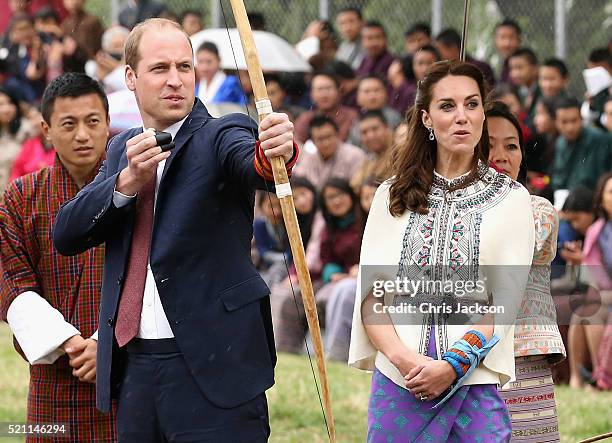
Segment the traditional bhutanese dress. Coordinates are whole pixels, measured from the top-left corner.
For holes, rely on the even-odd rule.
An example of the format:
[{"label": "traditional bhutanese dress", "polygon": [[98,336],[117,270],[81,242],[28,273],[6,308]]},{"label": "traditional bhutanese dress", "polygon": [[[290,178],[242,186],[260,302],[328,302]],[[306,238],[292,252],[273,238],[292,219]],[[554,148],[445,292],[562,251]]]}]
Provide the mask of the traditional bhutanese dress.
[{"label": "traditional bhutanese dress", "polygon": [[[435,172],[428,199],[429,211],[425,215],[406,210],[401,217],[393,217],[389,211],[389,182],[383,183],[377,191],[367,221],[361,251],[360,270],[352,329],[349,364],[361,369],[374,371],[368,413],[368,442],[476,441],[485,442],[508,441],[511,433],[510,420],[507,410],[497,391],[497,384],[506,384],[514,375],[513,343],[515,315],[525,288],[534,245],[534,227],[529,194],[521,185],[479,163],[477,180],[469,184],[468,174],[449,181]],[[393,280],[397,278],[410,280],[453,281],[475,281],[484,286],[485,299],[492,300],[491,306],[503,304],[510,315],[514,315],[511,321],[495,318],[494,332],[500,340],[454,394],[442,404],[437,403],[446,395],[420,402],[406,389],[402,373],[369,342],[362,319],[363,310],[362,302],[376,280]],[[396,333],[407,348],[437,359],[469,330],[475,321],[459,321],[443,313],[431,313],[426,310],[413,313],[388,314]],[[434,301],[447,300],[454,312],[463,294],[434,287],[420,292],[416,291],[408,298],[430,300],[425,306],[432,306]],[[401,307],[405,296],[385,293],[384,306]]]},{"label": "traditional bhutanese dress", "polygon": [[[15,299],[26,293],[43,299],[62,316],[67,328],[73,328],[85,338],[89,337],[97,330],[104,255],[104,246],[96,247],[73,257],[61,256],[54,248],[51,235],[54,219],[61,205],[76,195],[79,188],[57,156],[54,165],[18,179],[9,185],[0,208],[0,255],[3,273],[0,283],[0,318],[6,321],[9,308]],[[41,325],[43,330],[33,333],[37,325],[29,324],[27,333],[32,337],[28,353],[15,341],[16,349],[29,359],[51,364],[31,364],[27,411],[27,423],[61,423],[66,425],[67,434],[50,439],[39,436],[28,436],[29,441],[116,442],[115,409],[109,414],[102,414],[96,408],[95,384],[80,381],[73,376],[68,356],[56,349],[61,343],[53,343],[54,350],[41,348],[52,325]]]},{"label": "traditional bhutanese dress", "polygon": [[516,379],[499,392],[502,397],[510,413],[512,424],[512,441],[521,442],[560,442],[551,365],[560,362],[567,354],[556,321],[556,309],[550,293],[550,265],[556,253],[558,225],[558,216],[551,203],[542,197],[531,196],[535,227],[535,248],[527,285],[517,319],[515,334]]}]

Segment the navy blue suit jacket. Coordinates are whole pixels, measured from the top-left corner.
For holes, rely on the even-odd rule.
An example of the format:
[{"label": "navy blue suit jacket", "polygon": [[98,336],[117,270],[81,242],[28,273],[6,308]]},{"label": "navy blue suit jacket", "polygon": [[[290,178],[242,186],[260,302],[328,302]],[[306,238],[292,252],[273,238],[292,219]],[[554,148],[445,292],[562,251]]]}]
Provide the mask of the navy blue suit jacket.
[{"label": "navy blue suit jacket", "polygon": [[[234,407],[257,396],[274,384],[273,371],[276,360],[269,301],[269,290],[251,262],[250,247],[253,230],[254,193],[256,188],[274,190],[274,183],[266,183],[255,171],[253,163],[257,124],[246,115],[234,114],[219,118],[211,117],[202,103],[198,100],[175,137],[176,146],[167,160],[158,191],[150,255],[150,263],[163,307],[188,368],[206,397],[219,407]],[[126,351],[118,348],[114,336],[114,325],[128,257],[133,227],[135,202],[119,209],[113,205],[113,193],[118,174],[127,166],[125,142],[143,129],[130,129],[109,141],[106,159],[95,180],[80,191],[75,198],[64,205],[57,216],[53,231],[54,245],[61,254],[74,255],[105,242],[106,250],[100,311],[97,370],[97,407],[107,412],[120,386]]]}]

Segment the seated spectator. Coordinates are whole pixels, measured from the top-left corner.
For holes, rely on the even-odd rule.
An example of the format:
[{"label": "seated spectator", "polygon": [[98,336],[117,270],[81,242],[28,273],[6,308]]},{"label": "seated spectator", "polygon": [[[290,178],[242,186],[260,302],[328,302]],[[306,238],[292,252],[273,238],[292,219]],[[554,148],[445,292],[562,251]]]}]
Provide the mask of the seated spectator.
[{"label": "seated spectator", "polygon": [[221,63],[217,46],[211,42],[203,42],[196,51],[196,75],[199,80],[196,84],[195,94],[204,104],[223,103],[230,103],[245,104],[246,98],[240,86],[240,82],[236,76],[227,76],[220,68]]},{"label": "seated spectator", "polygon": [[89,59],[93,59],[101,48],[101,41],[104,28],[99,18],[94,15],[87,13],[84,8],[85,4],[85,0],[64,0],[64,5],[69,14],[62,23],[62,29],[64,32],[64,57],[63,64],[65,72],[84,72],[85,64]]},{"label": "seated spectator", "polygon": [[[448,28],[442,31],[436,36],[434,44],[438,51],[442,60],[460,60],[461,44],[461,37],[456,30]],[[465,57],[465,61],[479,68],[490,86],[495,85],[495,80],[492,68],[485,62],[475,59],[466,53]]]},{"label": "seated spectator", "polygon": [[0,197],[1,197],[8,183],[12,167],[15,160],[19,154],[23,142],[30,137],[31,131],[31,127],[27,119],[23,118],[19,104],[15,94],[0,85]]},{"label": "seated spectator", "polygon": [[85,66],[85,70],[87,74],[101,82],[107,94],[123,90],[127,90],[127,86],[125,82],[125,69],[124,48],[130,31],[123,27],[119,26],[113,26],[105,31],[102,35],[101,46],[101,50],[95,55],[94,59],[87,62]]},{"label": "seated spectator", "polygon": [[597,128],[591,127],[583,127],[580,111],[580,104],[575,98],[559,98],[556,104],[555,119],[555,124],[559,133],[555,147],[555,157],[552,175],[552,190],[572,189],[579,185],[584,185],[591,189],[595,187],[598,178],[605,172],[612,170],[612,137]]},{"label": "seated spectator", "polygon": [[416,23],[407,30],[404,35],[404,50],[406,55],[413,55],[420,49],[431,44],[431,29],[429,25],[425,23]]},{"label": "seated spectator", "polygon": [[363,26],[363,20],[360,8],[350,7],[346,7],[339,10],[336,17],[336,24],[342,39],[339,47],[336,53],[336,59],[345,62],[354,70],[358,69],[363,59],[364,51],[361,45],[361,33]]},{"label": "seated spectator", "polygon": [[393,132],[384,115],[380,110],[372,110],[364,112],[360,117],[359,126],[363,148],[367,151],[367,158],[353,176],[350,182],[353,188],[357,193],[368,178],[373,177],[381,183],[388,178],[388,170],[390,163],[391,148],[393,141]]},{"label": "seated spectator", "polygon": [[602,122],[601,122],[604,128],[610,133],[612,133],[612,96],[609,96],[606,101],[604,107],[604,111],[602,115]]},{"label": "seated spectator", "polygon": [[290,180],[290,183],[292,188],[294,204],[303,244],[308,245],[311,235],[315,215],[318,209],[318,196],[317,191],[313,184],[306,178],[293,174]]},{"label": "seated spectator", "polygon": [[[372,75],[362,78],[359,82],[357,96],[357,102],[360,107],[360,112],[363,113],[370,111],[377,110],[381,111],[388,125],[393,129],[402,121],[402,116],[395,110],[388,106],[388,96],[386,86],[383,80],[377,76]],[[360,121],[356,121],[352,126],[349,137],[349,142],[357,146],[362,146],[360,126]]]},{"label": "seated spectator", "polygon": [[149,18],[158,17],[168,8],[164,5],[156,0],[130,0],[124,8],[119,12],[118,21],[120,25],[131,30],[135,25]]},{"label": "seated spectator", "polygon": [[544,61],[539,70],[538,84],[543,97],[548,98],[554,98],[567,95],[566,89],[569,84],[569,72],[565,63],[561,60],[557,58],[551,58]]},{"label": "seated spectator", "polygon": [[529,118],[522,105],[520,96],[518,90],[518,88],[510,84],[503,83],[496,85],[496,86],[492,93],[492,100],[503,102],[518,119],[521,125],[523,138],[526,144],[528,144],[532,138],[532,133],[529,127]]},{"label": "seated spectator", "polygon": [[334,60],[326,65],[325,69],[333,71],[339,82],[339,89],[341,97],[341,104],[356,110],[359,111],[359,106],[357,103],[357,88],[359,83],[359,79],[356,76],[352,68],[346,63],[338,60]]},{"label": "seated spectator", "polygon": [[[570,371],[570,387],[577,389],[582,388],[586,382],[592,382],[591,378],[600,379],[604,385],[608,376],[600,358],[602,349],[601,344],[612,301],[609,296],[612,285],[612,280],[607,267],[607,254],[610,249],[607,227],[609,197],[612,193],[612,173],[607,173],[599,179],[595,200],[583,202],[582,208],[570,208],[582,211],[567,211],[568,207],[574,206],[573,199],[575,191],[569,196],[564,207],[564,214],[571,222],[572,226],[585,238],[583,247],[581,242],[566,243],[561,255],[570,265],[583,266],[584,272],[580,273],[581,281],[588,286],[580,298],[575,297],[569,329],[568,338],[569,345],[568,352]],[[591,201],[595,201],[596,214],[589,208]],[[584,189],[583,193],[592,197],[592,193]],[[606,360],[610,360],[610,355],[605,355]],[[594,222],[596,215],[601,218]]]},{"label": "seated spectator", "polygon": [[326,20],[315,20],[309,24],[304,33],[301,40],[295,45],[296,49],[309,63],[312,67],[314,71],[319,71],[330,62],[334,59],[338,46],[334,29],[331,23]]},{"label": "seated spectator", "polygon": [[418,50],[412,57],[412,71],[414,75],[414,80],[417,82],[423,79],[428,69],[436,62],[441,60],[440,54],[434,46],[429,45],[425,45]]},{"label": "seated spectator", "polygon": [[293,171],[294,174],[307,178],[319,190],[331,177],[339,177],[348,181],[362,165],[366,156],[363,150],[355,146],[342,142],[339,136],[338,127],[334,120],[324,115],[314,117],[311,121],[309,137],[316,148],[316,152],[311,153],[306,150],[302,151],[300,157]]},{"label": "seated spectator", "polygon": [[[528,167],[528,182],[532,189],[540,195],[550,184],[550,176],[554,159],[555,145],[558,134],[555,123],[555,98],[543,98],[536,104],[536,112],[534,120],[534,126],[536,131],[535,142],[529,148],[535,155],[532,156],[534,161]],[[540,174],[534,174],[535,171]]]},{"label": "seated spectator", "polygon": [[9,182],[17,178],[30,173],[35,172],[44,167],[53,165],[55,158],[55,151],[52,146],[46,141],[46,137],[42,130],[41,123],[43,119],[41,113],[38,108],[31,105],[28,109],[24,109],[23,113],[28,122],[28,124],[31,129],[28,139],[23,143],[19,154],[15,160],[10,175]]},{"label": "seated spectator", "polygon": [[[325,353],[328,359],[347,362],[350,339],[355,298],[357,278],[356,276],[349,276],[336,283],[330,296],[325,311],[326,317],[325,322],[326,328]],[[380,182],[375,177],[370,177],[364,182],[359,191],[360,206],[364,215],[368,214],[376,191]]]},{"label": "seated spectator", "polygon": [[[604,105],[608,98],[608,97],[612,96],[612,85],[608,88],[605,88],[592,97],[588,96],[583,105],[581,112],[586,124],[592,124],[599,125]],[[610,75],[612,75],[612,52],[606,47],[594,49],[591,53],[590,52],[586,68],[592,68],[601,67],[607,70]]]},{"label": "seated spectator", "polygon": [[283,220],[282,211],[279,198],[274,194],[261,191],[259,192],[257,202],[262,215],[255,217],[254,223],[253,232],[257,253],[257,267],[262,277],[269,287],[283,280],[286,276],[286,272],[287,266],[291,264],[292,257],[289,242]]},{"label": "seated spectator", "polygon": [[188,35],[191,36],[204,29],[202,13],[197,10],[189,9],[182,12],[180,19],[180,23],[183,28]]},{"label": "seated spectator", "polygon": [[356,72],[358,77],[363,77],[374,74],[383,77],[387,74],[389,67],[395,58],[388,50],[386,31],[381,23],[373,21],[368,21],[361,31],[361,40],[365,53],[362,62]]},{"label": "seated spectator", "polygon": [[283,112],[289,115],[291,121],[295,121],[300,114],[304,112],[304,109],[297,106],[288,104],[287,101],[287,92],[284,83],[279,75],[271,74],[267,74],[265,77],[266,88],[268,97],[275,112]]},{"label": "seated spectator", "polygon": [[314,74],[311,83],[311,97],[313,104],[313,109],[304,113],[296,120],[294,129],[296,142],[303,144],[308,138],[309,129],[311,120],[318,114],[326,115],[334,120],[338,129],[339,136],[342,141],[346,141],[348,137],[351,126],[358,117],[357,111],[340,104],[340,85],[338,79],[333,73],[322,71]]},{"label": "seated spectator", "polygon": [[[361,239],[363,228],[363,218],[358,199],[352,190],[347,181],[339,178],[332,178],[323,187],[321,202],[321,209],[325,223],[320,242],[320,257],[322,264],[321,282],[315,283],[316,290],[315,295],[318,309],[322,316],[321,320],[325,319],[325,306],[331,301],[331,297],[337,284],[343,280],[357,275]],[[305,317],[302,306],[297,312],[292,292],[275,292],[273,288],[271,297],[272,301],[275,339],[278,351],[299,353],[303,346],[306,328]],[[301,296],[296,300],[301,306]],[[325,325],[331,329],[334,329],[332,325]]]},{"label": "seated spectator", "polygon": [[520,48],[511,55],[508,62],[509,66],[509,74],[511,83],[517,87],[523,107],[532,121],[535,114],[535,106],[540,97],[541,92],[538,86],[539,66],[537,57],[531,49],[527,48]]},{"label": "seated spectator", "polygon": [[0,0],[0,9],[3,13],[0,16],[0,35],[3,35],[7,31],[10,21],[15,14],[20,13],[25,13],[31,16],[35,16],[42,8],[51,8],[59,17],[58,23],[66,17],[67,13],[63,5],[63,0]]},{"label": "seated spectator", "polygon": [[510,19],[506,19],[495,26],[495,48],[496,52],[492,58],[492,63],[496,68],[496,72],[500,81],[506,83],[510,82],[509,69],[509,57],[520,48],[522,37],[522,30],[516,21]]},{"label": "seated spectator", "polygon": [[247,16],[250,24],[253,31],[266,31],[266,22],[264,14],[260,12],[255,11],[247,12]]},{"label": "seated spectator", "polygon": [[590,267],[594,279],[593,283],[597,288],[603,305],[607,307],[607,314],[601,343],[598,350],[598,360],[593,373],[593,378],[596,382],[598,388],[604,390],[612,390],[612,171],[605,174],[600,178],[595,196],[595,210],[598,220],[587,230],[583,252],[583,264]]},{"label": "seated spectator", "polygon": [[390,66],[387,75],[387,79],[389,83],[389,105],[403,116],[412,105],[413,107],[416,94],[416,83],[412,69],[413,56],[405,56],[401,58],[394,60]]},{"label": "seated spectator", "polygon": [[21,100],[32,103],[40,98],[45,87],[46,73],[46,57],[42,40],[35,31],[32,18],[24,13],[16,13],[12,18],[0,52],[7,77],[5,85],[18,93]]}]

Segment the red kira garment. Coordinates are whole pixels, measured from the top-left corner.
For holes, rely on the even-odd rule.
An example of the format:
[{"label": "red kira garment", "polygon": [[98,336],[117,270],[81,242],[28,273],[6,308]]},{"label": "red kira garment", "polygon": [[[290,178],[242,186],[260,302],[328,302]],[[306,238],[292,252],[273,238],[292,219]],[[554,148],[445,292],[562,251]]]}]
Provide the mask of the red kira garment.
[{"label": "red kira garment", "polygon": [[[45,298],[54,308],[58,309],[67,321],[79,330],[84,338],[90,337],[97,329],[104,256],[104,247],[100,246],[73,257],[65,257],[58,254],[53,246],[51,233],[54,220],[61,205],[76,195],[78,187],[57,157],[53,166],[25,176],[10,184],[0,205],[0,244],[3,275],[0,284],[0,318],[6,320],[8,308],[14,299],[23,292],[34,291]],[[77,442],[116,442],[115,407],[111,414],[102,414],[95,408],[95,384],[81,382],[72,375],[67,356],[63,355],[52,364],[38,364],[30,367],[30,378],[27,419],[29,423],[66,423],[70,435],[57,440]],[[32,436],[28,441],[56,441]]]}]

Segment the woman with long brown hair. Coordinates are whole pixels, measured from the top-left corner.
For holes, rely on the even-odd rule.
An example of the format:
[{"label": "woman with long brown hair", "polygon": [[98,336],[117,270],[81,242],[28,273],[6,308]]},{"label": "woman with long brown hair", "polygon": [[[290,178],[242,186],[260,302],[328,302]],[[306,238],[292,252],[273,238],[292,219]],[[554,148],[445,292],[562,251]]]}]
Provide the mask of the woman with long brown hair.
[{"label": "woman with long brown hair", "polygon": [[534,228],[529,194],[520,184],[488,167],[488,137],[484,123],[487,87],[481,72],[471,64],[443,61],[434,64],[419,83],[414,107],[408,114],[408,135],[394,153],[392,177],[377,189],[366,226],[361,250],[360,269],[348,364],[373,372],[368,418],[368,442],[407,441],[468,441],[497,442],[510,440],[511,428],[508,412],[496,389],[497,384],[505,384],[514,377],[513,334],[514,317],[524,291],[534,246]]}]

